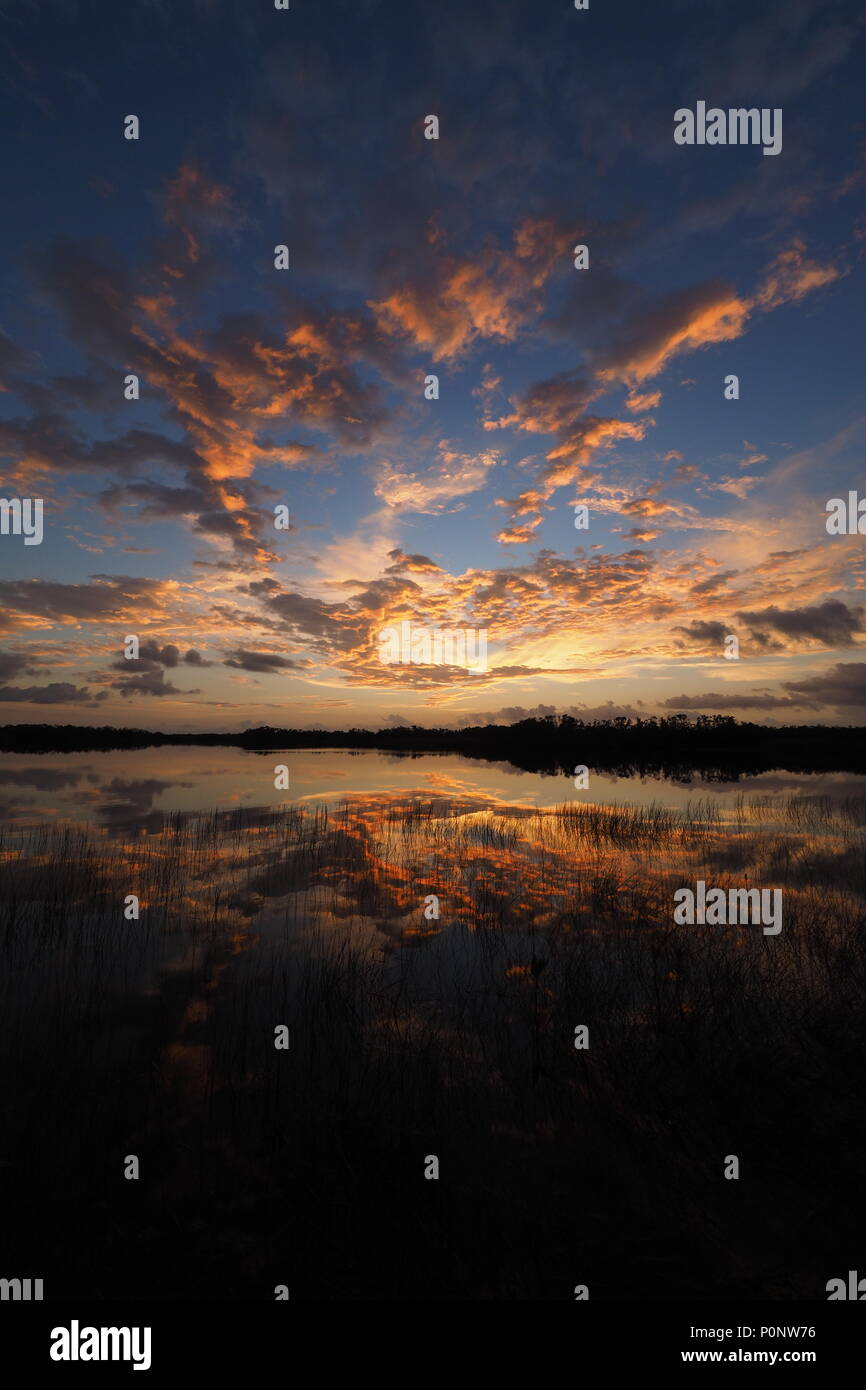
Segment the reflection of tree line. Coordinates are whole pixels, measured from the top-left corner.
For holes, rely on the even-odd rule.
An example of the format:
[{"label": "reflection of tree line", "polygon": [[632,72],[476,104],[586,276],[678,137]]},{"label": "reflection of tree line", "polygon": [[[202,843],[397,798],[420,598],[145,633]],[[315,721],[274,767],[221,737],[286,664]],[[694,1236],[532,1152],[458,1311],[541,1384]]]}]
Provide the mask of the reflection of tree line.
[{"label": "reflection of tree line", "polygon": [[711,781],[736,780],[739,776],[778,769],[802,773],[824,771],[866,772],[866,741],[864,728],[811,725],[771,727],[738,721],[729,715],[673,716],[582,721],[568,715],[549,715],[506,725],[487,725],[457,729],[429,729],[408,725],[377,730],[353,729],[346,731],[302,730],[264,726],[239,733],[167,733],[110,727],[11,725],[0,728],[0,751],[40,752],[124,749],[162,745],[234,746],[250,750],[326,747],[416,753],[460,753],[470,757],[509,762],[526,771],[569,775],[581,764],[622,775],[662,775],[686,781],[694,771]]}]

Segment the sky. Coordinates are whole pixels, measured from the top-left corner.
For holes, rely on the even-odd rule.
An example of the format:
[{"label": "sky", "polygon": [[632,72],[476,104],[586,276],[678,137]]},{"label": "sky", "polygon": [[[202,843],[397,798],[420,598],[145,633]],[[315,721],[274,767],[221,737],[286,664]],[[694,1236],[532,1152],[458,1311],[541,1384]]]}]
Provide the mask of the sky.
[{"label": "sky", "polygon": [[[11,520],[0,540],[0,720],[181,729],[469,724],[564,710],[578,716],[721,713],[768,723],[864,723],[864,535],[827,533],[829,499],[866,496],[863,326],[866,306],[866,20],[861,5],[800,0],[723,4],[547,0],[293,0],[285,11],[264,0],[141,0],[134,4],[0,0],[0,158],[5,214],[0,223],[0,498],[43,503],[42,543],[28,545]],[[760,144],[677,144],[675,113],[698,106],[781,111],[782,149],[766,155]],[[462,632],[486,643],[486,663],[431,660],[383,661],[383,632]]]}]

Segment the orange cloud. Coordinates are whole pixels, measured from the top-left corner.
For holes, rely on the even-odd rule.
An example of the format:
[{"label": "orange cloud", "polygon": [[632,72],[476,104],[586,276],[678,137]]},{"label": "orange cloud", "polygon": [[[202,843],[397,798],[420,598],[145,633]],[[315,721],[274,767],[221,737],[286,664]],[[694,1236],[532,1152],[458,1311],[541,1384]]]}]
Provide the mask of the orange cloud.
[{"label": "orange cloud", "polygon": [[428,275],[398,286],[378,300],[368,301],[379,329],[385,335],[408,338],[414,347],[429,353],[434,361],[452,360],[467,350],[476,340],[513,341],[521,327],[541,310],[539,292],[564,252],[568,240],[552,222],[526,221],[516,229],[511,252],[487,246],[474,261],[447,255],[433,264]]},{"label": "orange cloud", "polygon": [[812,291],[837,280],[843,272],[837,267],[830,265],[822,266],[808,258],[804,243],[796,238],[791,246],[779,254],[771,264],[762,283],[752,301],[753,307],[768,311],[788,302],[796,302]]}]

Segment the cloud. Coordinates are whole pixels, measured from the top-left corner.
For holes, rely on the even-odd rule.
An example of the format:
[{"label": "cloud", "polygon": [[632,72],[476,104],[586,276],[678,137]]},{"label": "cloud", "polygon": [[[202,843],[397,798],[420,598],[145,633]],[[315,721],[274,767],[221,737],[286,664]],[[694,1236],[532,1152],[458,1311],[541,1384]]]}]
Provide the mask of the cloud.
[{"label": "cloud", "polygon": [[155,640],[148,639],[139,643],[139,657],[133,658],[121,657],[112,663],[110,670],[122,673],[124,679],[111,681],[111,688],[118,691],[125,699],[139,694],[160,697],[167,695],[197,695],[202,693],[200,689],[181,690],[165,679],[165,671],[178,668],[181,664],[198,668],[206,667],[212,664],[204,659],[196,649],[189,649],[182,657],[178,647],[172,643],[161,645]]},{"label": "cloud", "polygon": [[729,285],[719,281],[709,281],[687,288],[671,292],[649,307],[632,316],[620,332],[618,341],[596,355],[595,364],[599,376],[604,382],[623,381],[633,389],[645,381],[659,374],[673,356],[739,337],[743,332],[750,308]]},{"label": "cloud", "polygon": [[430,574],[441,573],[441,568],[426,556],[418,554],[407,554],[398,548],[388,553],[393,563],[386,567],[385,573],[401,574],[406,573]]},{"label": "cloud", "polygon": [[866,663],[839,663],[834,667],[818,676],[783,682],[784,688],[799,702],[827,705],[839,708],[866,708]]},{"label": "cloud", "polygon": [[631,390],[626,399],[626,405],[629,410],[636,413],[643,413],[657,408],[662,401],[662,394],[659,390],[641,393]]},{"label": "cloud", "polygon": [[67,682],[52,682],[45,686],[16,687],[7,685],[0,686],[0,702],[25,703],[40,705],[52,704],[93,704],[94,697],[86,687],[79,687]]},{"label": "cloud", "polygon": [[725,587],[729,581],[737,576],[738,570],[726,570],[717,572],[694,584],[691,591],[695,597],[702,597],[710,594],[714,594],[720,589]]},{"label": "cloud", "polygon": [[832,283],[843,273],[839,268],[831,265],[822,266],[809,259],[802,239],[796,238],[789,247],[783,249],[769,266],[752,300],[752,307],[768,311],[787,303],[796,302],[812,291]]},{"label": "cloud", "polygon": [[624,540],[629,540],[637,542],[648,542],[658,538],[664,533],[662,531],[647,529],[637,527],[633,527],[622,533]]},{"label": "cloud", "polygon": [[121,671],[134,670],[138,672],[146,670],[156,670],[161,667],[173,669],[181,663],[198,667],[206,667],[212,664],[205,660],[197,650],[189,649],[182,658],[178,647],[174,644],[166,644],[161,647],[158,642],[149,639],[139,643],[139,656],[135,658],[122,657],[112,665],[112,669]]},{"label": "cloud", "polygon": [[844,647],[856,645],[855,635],[862,632],[862,609],[850,609],[842,601],[830,600],[818,605],[796,609],[782,610],[774,606],[761,610],[740,612],[736,616],[742,621],[761,628],[768,627],[786,637],[793,638],[811,638],[828,647]]},{"label": "cloud", "polygon": [[697,695],[682,695],[670,697],[662,702],[661,708],[682,711],[692,710],[709,711],[755,710],[790,709],[805,702],[764,692],[746,693],[733,690],[729,692],[716,692]]},{"label": "cloud", "polygon": [[828,12],[820,0],[800,0],[795,4],[775,0],[772,4],[748,15],[745,22],[732,27],[721,42],[710,46],[702,71],[696,75],[697,90],[714,91],[721,83],[732,92],[760,92],[763,103],[774,104],[800,97],[811,85],[845,60],[858,34],[856,18],[846,16],[843,9]]},{"label": "cloud", "polygon": [[369,301],[378,328],[383,334],[406,340],[414,350],[428,353],[434,362],[455,360],[478,341],[513,342],[526,323],[540,313],[542,306],[541,290],[556,264],[560,263],[569,243],[569,235],[550,221],[526,219],[515,229],[512,248],[505,250],[489,244],[473,259],[449,254],[431,258],[425,270],[407,281],[399,282],[383,297]]},{"label": "cloud", "polygon": [[422,472],[394,470],[387,464],[382,464],[374,491],[388,506],[409,512],[434,514],[459,509],[448,505],[457,499],[478,491],[485,486],[492,470],[499,461],[499,455],[492,449],[476,455],[462,454],[452,450],[444,440],[439,447],[439,463],[430,469]]},{"label": "cloud", "polygon": [[[91,445],[53,408],[0,425],[0,449],[20,467],[64,472],[106,469],[120,478],[102,494],[105,506],[136,505],[145,521],[173,517],[190,521],[199,534],[263,562],[274,558],[266,544],[274,517],[258,509],[251,477],[259,465],[326,467],[333,447],[363,451],[372,448],[387,417],[379,382],[363,378],[357,367],[363,363],[397,381],[404,370],[377,336],[371,315],[354,309],[337,313],[307,304],[285,291],[270,318],[253,312],[224,314],[206,333],[182,327],[184,313],[191,313],[186,272],[201,261],[201,231],[236,228],[239,219],[227,189],[211,183],[187,164],[169,184],[165,207],[177,260],[157,258],[150,271],[140,269],[136,281],[110,252],[81,242],[59,242],[33,255],[30,265],[42,291],[59,308],[71,340],[90,357],[98,377],[134,371],[144,392],[165,401],[168,419],[184,433],[182,441],[140,428]],[[286,437],[286,421],[325,436],[323,444]],[[156,466],[183,472],[181,486],[152,477]]]},{"label": "cloud", "polygon": [[506,528],[496,536],[501,543],[518,543],[530,538],[543,520],[542,505],[558,488],[572,484],[587,485],[593,481],[588,469],[597,451],[613,448],[621,440],[642,441],[648,427],[654,423],[651,416],[642,421],[626,421],[589,416],[559,431],[559,441],[547,454],[536,485],[526,490],[515,500],[498,499],[500,505],[510,506],[516,517],[527,516],[527,520],[512,528]]},{"label": "cloud", "polygon": [[107,621],[139,621],[157,609],[179,588],[175,581],[118,576],[96,575],[90,583],[74,584],[42,579],[16,579],[0,581],[0,607],[5,613],[3,621],[7,627],[35,627],[69,623],[95,623]]},{"label": "cloud", "polygon": [[277,654],[253,651],[242,648],[238,648],[229,652],[223,663],[226,667],[252,672],[270,674],[279,673],[286,670],[293,670],[308,663],[294,661]]},{"label": "cloud", "polygon": [[682,634],[691,642],[706,646],[717,646],[721,647],[728,632],[725,625],[717,621],[710,621],[696,620],[686,626],[674,627],[674,631]]},{"label": "cloud", "polygon": [[45,685],[13,686],[8,683],[20,674],[37,675],[49,664],[34,652],[0,650],[0,702],[43,705],[48,704],[92,704],[97,697],[85,686],[78,686],[70,682],[51,682]]},{"label": "cloud", "polygon": [[694,709],[710,711],[745,709],[750,708],[764,710],[803,707],[814,709],[832,708],[837,710],[866,708],[866,663],[839,663],[834,667],[816,676],[781,682],[781,687],[787,694],[777,695],[767,691],[743,692],[739,690],[721,691],[698,695],[682,695],[671,697],[663,702],[663,708],[683,710]]},{"label": "cloud", "polygon": [[675,356],[741,337],[753,312],[768,312],[784,304],[802,299],[805,295],[838,279],[842,272],[837,266],[821,265],[809,259],[804,243],[796,237],[789,246],[780,251],[765,271],[753,296],[742,297],[728,284],[716,279],[671,292],[633,313],[617,331],[616,340],[595,354],[593,360],[599,380],[608,383],[621,380],[631,388],[631,399],[641,399],[635,388],[659,374]]},{"label": "cloud", "polygon": [[543,719],[561,715],[569,716],[581,722],[588,722],[626,717],[642,717],[646,711],[629,703],[611,701],[593,706],[575,704],[562,707],[543,703],[530,707],[515,705],[502,707],[496,710],[474,712],[461,715],[455,721],[457,727],[469,727],[491,723],[496,724],[514,724],[526,719]]},{"label": "cloud", "polygon": [[183,691],[166,680],[164,669],[149,670],[138,676],[131,676],[124,680],[114,682],[113,687],[125,698],[141,695],[157,697],[180,695],[197,695],[202,693],[199,688]]},{"label": "cloud", "polygon": [[[730,285],[717,279],[669,292],[652,302],[636,304],[612,332],[610,341],[587,352],[587,371],[571,370],[537,383],[512,402],[512,413],[483,421],[485,430],[507,428],[555,435],[557,442],[548,452],[534,487],[510,504],[518,524],[499,532],[497,539],[509,545],[530,542],[543,519],[542,509],[529,510],[524,504],[529,495],[545,501],[559,487],[592,481],[587,472],[597,452],[625,439],[640,441],[655,421],[649,414],[634,422],[585,415],[590,404],[612,386],[622,383],[629,388],[625,406],[634,413],[654,409],[661,401],[661,392],[639,390],[647,381],[659,375],[675,356],[741,337],[753,312],[767,312],[785,303],[798,301],[811,291],[833,282],[841,272],[836,266],[822,266],[809,259],[804,243],[795,238],[768,266],[753,297],[742,296]],[[724,479],[713,487],[743,500],[757,478]]]},{"label": "cloud", "polygon": [[[476,687],[499,680],[518,680],[540,675],[552,678],[574,676],[586,668],[574,650],[573,614],[579,609],[592,616],[582,627],[597,635],[616,611],[617,630],[627,615],[662,602],[653,585],[655,562],[645,551],[633,549],[620,556],[593,555],[579,563],[545,550],[528,565],[493,569],[471,569],[457,576],[424,563],[409,570],[387,564],[381,577],[367,581],[343,579],[340,596],[332,601],[268,582],[248,585],[248,593],[259,601],[266,624],[298,644],[349,683],[370,686],[413,686],[446,693],[470,681]],[[489,642],[489,670],[484,678],[460,668],[384,665],[379,658],[379,637],[383,629],[405,621],[427,628],[472,628],[486,631]],[[497,655],[498,643],[508,650]],[[423,585],[411,576],[418,573]]]},{"label": "cloud", "polygon": [[5,683],[23,673],[36,674],[36,668],[33,663],[33,656],[24,652],[17,652],[0,650],[0,683]]},{"label": "cloud", "polygon": [[0,391],[8,389],[7,383],[11,383],[16,373],[26,368],[29,362],[28,354],[15,343],[0,326]]},{"label": "cloud", "polygon": [[194,265],[202,259],[204,242],[217,233],[235,234],[243,225],[247,216],[236,205],[231,189],[208,178],[200,168],[185,162],[173,176],[166,180],[163,198],[163,215],[166,224],[178,233],[178,241],[166,245],[165,249],[170,262],[167,268],[169,274],[178,277],[181,273],[176,264],[171,264],[172,259]]},{"label": "cloud", "polygon": [[588,406],[599,393],[599,389],[576,370],[570,370],[534,384],[521,397],[512,399],[513,412],[498,419],[486,421],[484,427],[489,430],[510,427],[536,433],[560,433],[574,427]]},{"label": "cloud", "polygon": [[710,484],[711,490],[724,492],[734,496],[742,501],[746,500],[750,491],[761,480],[759,477],[747,475],[739,478],[724,477],[720,482]]}]

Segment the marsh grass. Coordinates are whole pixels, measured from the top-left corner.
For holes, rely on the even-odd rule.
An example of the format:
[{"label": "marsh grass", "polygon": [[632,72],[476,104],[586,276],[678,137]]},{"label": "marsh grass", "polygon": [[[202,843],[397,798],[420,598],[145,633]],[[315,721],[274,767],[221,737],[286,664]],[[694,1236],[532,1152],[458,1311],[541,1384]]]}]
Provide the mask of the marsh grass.
[{"label": "marsh grass", "polygon": [[[542,811],[442,797],[419,800],[368,796],[338,806],[166,816],[159,831],[125,839],[65,826],[0,834],[0,1031],[4,1121],[1,1144],[3,1268],[45,1278],[51,1296],[271,1298],[278,1282],[300,1299],[567,1298],[580,1281],[598,1298],[822,1298],[825,1281],[850,1263],[852,1230],[862,1229],[866,1126],[859,1089],[866,1059],[863,804],[814,798],[740,800],[725,820],[711,801],[684,810],[573,805]],[[673,891],[701,877],[715,885],[782,887],[785,929],[772,939],[753,927],[683,928],[672,923]],[[124,1155],[140,1156],[141,1181],[123,1181]],[[142,897],[140,921],[123,920],[125,894]],[[740,1156],[741,1180],[723,1180],[725,1155]],[[423,1180],[425,1155],[440,1157],[440,1182]],[[291,1026],[290,1051],[274,1050],[274,1027]],[[440,919],[425,920],[422,900],[438,895]],[[572,1046],[578,1024],[589,1026],[589,1051]]]}]

